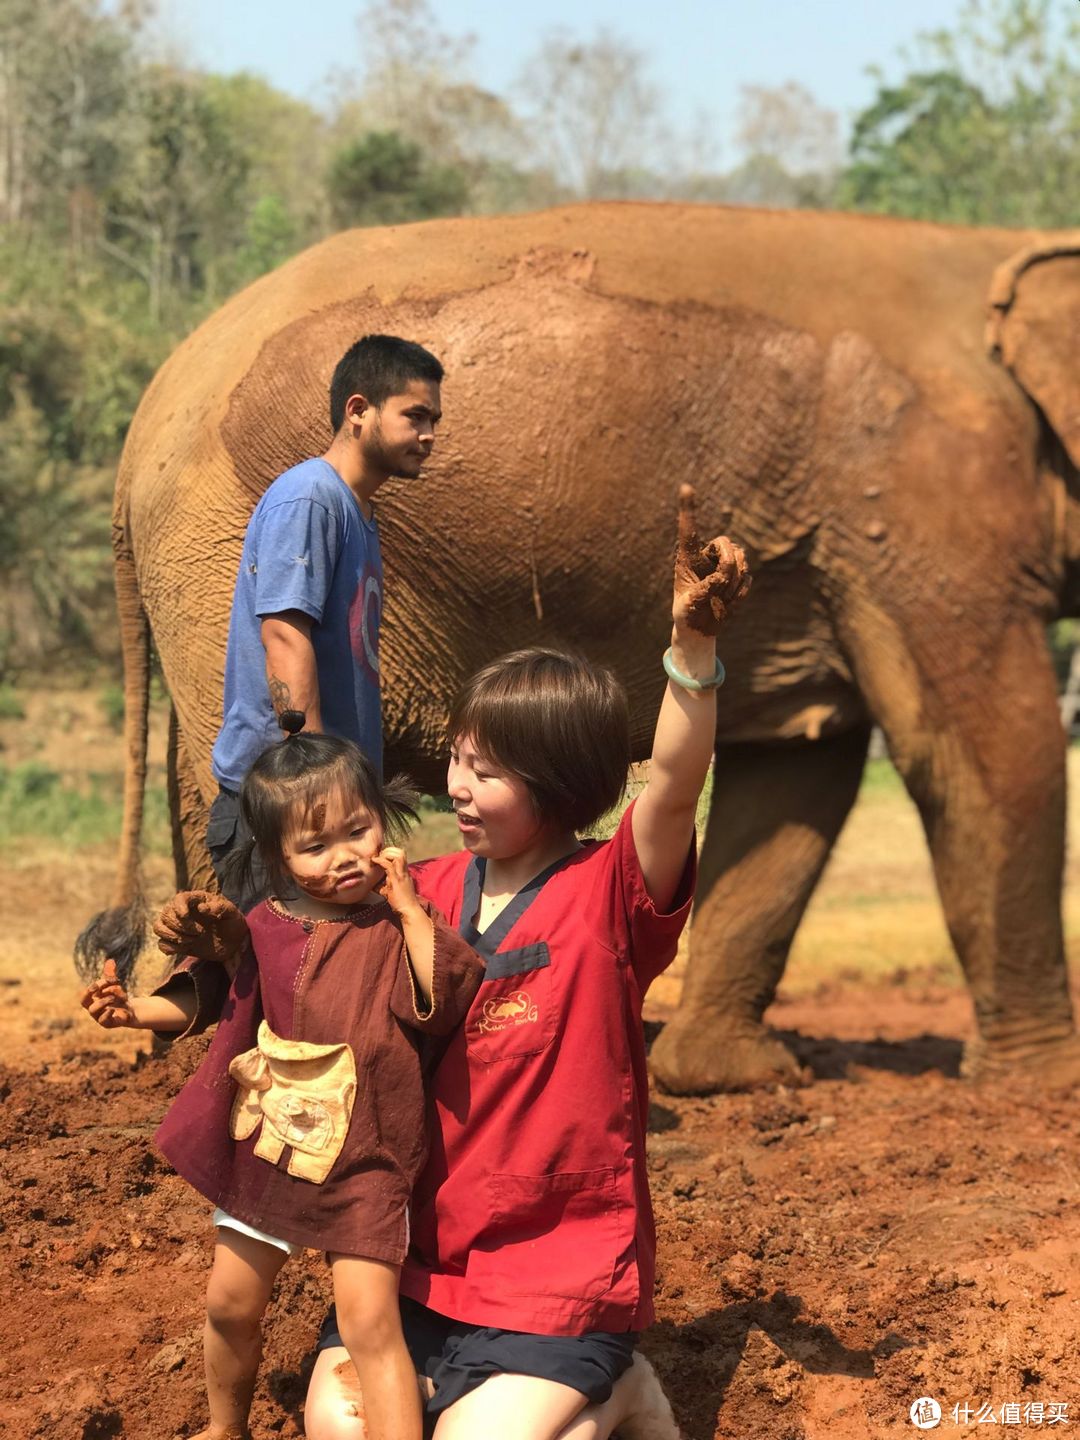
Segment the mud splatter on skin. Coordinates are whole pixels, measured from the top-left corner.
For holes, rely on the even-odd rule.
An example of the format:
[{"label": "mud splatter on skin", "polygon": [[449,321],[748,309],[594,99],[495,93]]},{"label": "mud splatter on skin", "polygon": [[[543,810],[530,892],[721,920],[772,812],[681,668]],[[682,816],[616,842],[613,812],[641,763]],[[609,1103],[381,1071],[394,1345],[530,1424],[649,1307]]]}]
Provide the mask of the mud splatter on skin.
[{"label": "mud splatter on skin", "polygon": [[336,888],[336,881],[334,876],[329,874],[315,877],[303,877],[290,872],[295,883],[308,894],[315,898],[323,898],[333,893]]},{"label": "mud splatter on skin", "polygon": [[366,1419],[363,1403],[363,1398],[356,1370],[351,1360],[348,1359],[335,1366],[332,1372],[335,1381],[340,1388],[346,1415],[364,1424]]}]

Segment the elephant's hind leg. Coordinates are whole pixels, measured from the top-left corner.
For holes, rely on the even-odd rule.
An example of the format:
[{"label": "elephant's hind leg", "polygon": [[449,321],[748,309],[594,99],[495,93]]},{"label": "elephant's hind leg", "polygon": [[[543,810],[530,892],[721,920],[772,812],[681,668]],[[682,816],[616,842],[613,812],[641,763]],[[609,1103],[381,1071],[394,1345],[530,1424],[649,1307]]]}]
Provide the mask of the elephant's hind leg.
[{"label": "elephant's hind leg", "polygon": [[894,759],[922,816],[949,931],[972,992],[978,1035],[965,1054],[965,1074],[981,1077],[1026,1068],[1049,1084],[1080,1082],[1080,1047],[1074,1031],[1064,955],[1061,909],[1065,824],[1065,743],[1043,626],[1034,616],[1010,624],[986,650],[985,661],[922,683],[918,706],[899,703],[899,687],[883,687],[880,713]]},{"label": "elephant's hind leg", "polygon": [[690,959],[680,1008],[654,1044],[650,1062],[654,1076],[671,1092],[692,1093],[743,1088],[800,1074],[791,1052],[762,1024],[763,1013],[774,997],[798,924],[856,796],[868,746],[869,726],[826,740],[777,744],[744,743],[721,746],[717,753],[710,817],[701,857],[698,893],[690,940]]}]

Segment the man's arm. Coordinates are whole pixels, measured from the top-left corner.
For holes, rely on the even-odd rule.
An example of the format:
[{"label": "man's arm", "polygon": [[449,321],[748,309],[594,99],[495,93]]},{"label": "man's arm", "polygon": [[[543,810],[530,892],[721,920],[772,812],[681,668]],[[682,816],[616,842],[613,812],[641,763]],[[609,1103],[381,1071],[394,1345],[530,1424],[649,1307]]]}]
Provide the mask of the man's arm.
[{"label": "man's arm", "polygon": [[265,617],[261,623],[261,638],[266,654],[266,670],[269,693],[274,710],[279,718],[285,710],[298,710],[306,715],[304,730],[318,732],[322,730],[320,697],[314,647],[311,639],[312,619],[302,612],[293,610]]}]

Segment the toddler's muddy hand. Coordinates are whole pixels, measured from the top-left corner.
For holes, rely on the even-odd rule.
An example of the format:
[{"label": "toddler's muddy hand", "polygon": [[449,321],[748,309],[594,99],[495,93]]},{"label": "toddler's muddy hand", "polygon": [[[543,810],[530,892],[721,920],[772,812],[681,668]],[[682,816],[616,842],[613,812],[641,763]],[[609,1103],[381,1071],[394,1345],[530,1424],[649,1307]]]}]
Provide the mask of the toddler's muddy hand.
[{"label": "toddler's muddy hand", "polygon": [[84,991],[80,1003],[97,1023],[104,1028],[121,1028],[131,1025],[134,1018],[126,990],[118,979],[115,960],[107,959],[104,964],[102,976]]},{"label": "toddler's muddy hand", "polygon": [[725,536],[716,536],[703,545],[696,529],[696,493],[691,485],[683,484],[679,492],[678,544],[675,563],[673,613],[674,622],[705,635],[714,635],[745,598],[752,586],[745,551]]},{"label": "toddler's muddy hand", "polygon": [[385,897],[393,910],[399,915],[416,907],[418,903],[416,893],[408,868],[407,858],[404,850],[396,846],[387,846],[372,861],[384,871],[384,878],[377,888]]}]

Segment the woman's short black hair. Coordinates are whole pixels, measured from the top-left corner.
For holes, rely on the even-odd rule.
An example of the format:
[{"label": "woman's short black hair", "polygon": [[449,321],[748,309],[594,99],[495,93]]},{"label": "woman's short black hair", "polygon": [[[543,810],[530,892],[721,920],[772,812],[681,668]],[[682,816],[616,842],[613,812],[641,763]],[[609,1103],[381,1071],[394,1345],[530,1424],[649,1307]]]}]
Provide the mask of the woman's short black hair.
[{"label": "woman's short black hair", "polygon": [[623,797],[630,758],[629,712],[625,691],[610,671],[574,654],[536,646],[499,657],[473,675],[456,697],[450,711],[448,731],[451,743],[468,735],[482,755],[525,782],[539,817],[579,832],[589,829]]},{"label": "woman's short black hair", "polygon": [[374,767],[357,745],[350,740],[319,733],[300,732],[265,749],[246,774],[240,790],[241,822],[249,838],[230,867],[238,880],[250,887],[257,885],[254,863],[256,854],[264,867],[272,893],[289,887],[289,875],[283,856],[283,839],[288,830],[310,823],[329,794],[340,793],[378,818],[388,843],[403,838],[416,815],[418,795],[401,775],[382,785]]}]

